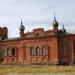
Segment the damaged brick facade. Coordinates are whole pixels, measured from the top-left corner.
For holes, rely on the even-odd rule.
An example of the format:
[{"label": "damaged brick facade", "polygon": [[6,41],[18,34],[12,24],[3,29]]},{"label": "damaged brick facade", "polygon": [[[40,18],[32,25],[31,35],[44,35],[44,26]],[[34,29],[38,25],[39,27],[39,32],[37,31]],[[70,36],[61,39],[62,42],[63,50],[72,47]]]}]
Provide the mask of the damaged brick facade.
[{"label": "damaged brick facade", "polygon": [[57,23],[55,16],[54,18],[53,25],[53,29],[51,30],[44,31],[44,29],[42,28],[33,29],[33,31],[31,32],[24,32],[25,28],[22,23],[21,21],[21,25],[19,29],[20,29],[20,37],[16,38],[9,39],[8,36],[8,29],[6,27],[2,28],[0,28],[0,49],[4,49],[4,58],[3,63],[8,64],[24,64],[22,63],[27,64],[74,64],[75,62],[75,34],[73,34],[66,32],[65,28],[63,27],[60,31],[58,28],[58,24],[59,26],[58,21]]}]

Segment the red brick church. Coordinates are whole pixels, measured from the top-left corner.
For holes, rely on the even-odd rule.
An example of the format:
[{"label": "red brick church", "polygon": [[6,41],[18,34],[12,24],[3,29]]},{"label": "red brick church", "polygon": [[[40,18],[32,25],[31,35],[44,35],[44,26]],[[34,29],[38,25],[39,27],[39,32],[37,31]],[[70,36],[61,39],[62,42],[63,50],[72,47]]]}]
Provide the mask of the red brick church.
[{"label": "red brick church", "polygon": [[33,31],[31,32],[24,32],[25,28],[23,25],[22,21],[21,20],[21,25],[19,29],[20,31],[20,37],[16,38],[9,39],[8,36],[8,31],[7,27],[1,28],[0,26],[0,49],[3,49],[4,51],[4,57],[2,63],[7,64],[74,64],[75,62],[75,34],[73,34],[66,32],[66,28],[65,30],[64,25],[62,29],[58,29],[59,24],[56,19],[55,15],[54,18],[54,19],[52,24],[53,28],[52,30],[43,31],[45,30],[42,28],[33,29]]}]

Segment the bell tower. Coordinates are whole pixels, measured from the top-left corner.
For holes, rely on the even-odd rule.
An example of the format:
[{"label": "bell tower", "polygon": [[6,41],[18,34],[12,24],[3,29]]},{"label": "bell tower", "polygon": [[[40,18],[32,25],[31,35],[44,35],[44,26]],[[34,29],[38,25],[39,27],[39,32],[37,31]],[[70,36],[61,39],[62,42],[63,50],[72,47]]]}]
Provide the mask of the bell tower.
[{"label": "bell tower", "polygon": [[54,59],[51,61],[53,64],[57,64],[55,65],[59,64],[59,60],[58,55],[59,55],[58,51],[59,53],[58,48],[59,50],[58,45],[58,38],[59,40],[58,35],[58,26],[59,24],[56,19],[55,14],[54,12],[54,19],[52,25],[53,27],[53,31],[54,35],[53,36],[55,37],[51,38],[54,40],[52,41],[53,45],[52,54],[51,59]]}]

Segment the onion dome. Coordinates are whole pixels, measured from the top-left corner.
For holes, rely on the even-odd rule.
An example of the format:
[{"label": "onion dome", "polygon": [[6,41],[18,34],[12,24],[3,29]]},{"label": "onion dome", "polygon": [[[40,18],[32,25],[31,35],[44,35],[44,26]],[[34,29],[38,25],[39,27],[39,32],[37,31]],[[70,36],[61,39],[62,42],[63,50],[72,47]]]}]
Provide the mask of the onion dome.
[{"label": "onion dome", "polygon": [[54,27],[58,27],[59,23],[57,21],[55,16],[54,15],[53,26]]},{"label": "onion dome", "polygon": [[22,18],[21,21],[21,26],[19,28],[22,33],[25,29],[25,28],[22,22]]},{"label": "onion dome", "polygon": [[62,30],[65,34],[66,30],[64,27],[64,24]]}]

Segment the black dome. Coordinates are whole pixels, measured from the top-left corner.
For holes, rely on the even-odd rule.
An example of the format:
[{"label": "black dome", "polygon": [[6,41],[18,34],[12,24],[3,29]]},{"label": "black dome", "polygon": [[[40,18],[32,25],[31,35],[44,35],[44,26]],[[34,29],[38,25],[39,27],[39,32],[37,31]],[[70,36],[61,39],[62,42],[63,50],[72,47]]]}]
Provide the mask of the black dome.
[{"label": "black dome", "polygon": [[66,30],[64,27],[64,24],[62,30],[65,34]]},{"label": "black dome", "polygon": [[58,27],[59,23],[57,22],[55,17],[54,16],[53,27]]},{"label": "black dome", "polygon": [[21,26],[19,28],[22,33],[25,29],[25,28],[22,23],[21,21]]}]

